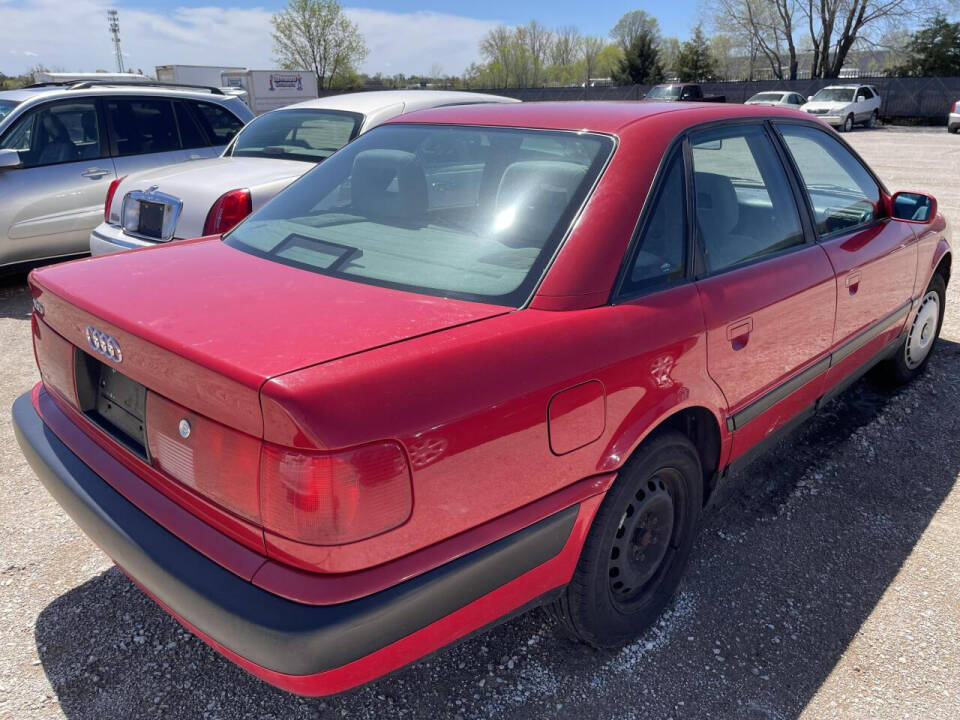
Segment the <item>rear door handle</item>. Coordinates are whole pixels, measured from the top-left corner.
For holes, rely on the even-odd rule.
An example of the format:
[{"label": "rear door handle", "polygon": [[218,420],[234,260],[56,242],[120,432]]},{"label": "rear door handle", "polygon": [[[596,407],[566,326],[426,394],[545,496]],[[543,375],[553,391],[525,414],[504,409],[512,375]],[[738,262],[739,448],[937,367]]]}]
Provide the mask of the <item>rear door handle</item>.
[{"label": "rear door handle", "polygon": [[733,350],[740,350],[746,347],[750,334],[753,330],[753,321],[751,317],[736,321],[727,326],[727,338],[731,343]]},{"label": "rear door handle", "polygon": [[856,294],[859,288],[861,276],[859,271],[852,271],[845,277],[845,285],[851,295]]},{"label": "rear door handle", "polygon": [[106,175],[111,171],[103,169],[96,167],[91,167],[80,174],[84,177],[94,179],[98,179]]}]

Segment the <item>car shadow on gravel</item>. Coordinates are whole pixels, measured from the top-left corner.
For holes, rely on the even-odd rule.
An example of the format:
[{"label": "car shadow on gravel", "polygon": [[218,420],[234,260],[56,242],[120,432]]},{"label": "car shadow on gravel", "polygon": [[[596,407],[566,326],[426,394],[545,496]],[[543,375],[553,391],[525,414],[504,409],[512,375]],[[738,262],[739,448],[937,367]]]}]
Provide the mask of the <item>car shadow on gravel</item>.
[{"label": "car shadow on gravel", "polygon": [[27,284],[25,272],[16,274],[0,275],[0,318],[29,319],[32,308],[31,296]]},{"label": "car shadow on gravel", "polygon": [[892,390],[862,380],[799,431],[727,484],[723,505],[706,515],[691,567],[676,600],[660,622],[635,643],[618,651],[596,651],[571,641],[540,610],[526,614],[365,687],[328,699],[303,699],[275,690],[226,661],[185,631],[114,568],[52,601],[37,618],[35,636],[41,661],[66,716],[75,720],[141,717],[189,718],[446,717],[686,717],[795,718],[816,692],[898,572],[956,480],[960,464],[960,366],[960,344],[942,340],[926,374],[906,389]]}]

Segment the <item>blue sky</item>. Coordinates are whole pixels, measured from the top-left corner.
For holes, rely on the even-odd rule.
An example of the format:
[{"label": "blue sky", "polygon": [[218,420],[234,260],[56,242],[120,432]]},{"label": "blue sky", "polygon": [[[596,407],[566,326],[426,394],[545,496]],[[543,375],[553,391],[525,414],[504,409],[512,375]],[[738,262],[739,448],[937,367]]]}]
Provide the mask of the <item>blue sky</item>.
[{"label": "blue sky", "polygon": [[[665,34],[684,38],[698,19],[698,0],[649,0],[633,3],[574,0],[559,1],[541,0],[481,0],[363,0],[359,2],[340,2],[344,6],[404,13],[430,11],[479,19],[500,21],[513,25],[535,19],[549,26],[576,25],[585,33],[605,36],[620,17],[629,10],[643,9],[657,17]],[[286,4],[277,0],[235,0],[230,6],[249,8],[260,7],[274,10]],[[154,9],[162,5],[155,0],[118,0],[122,6]],[[202,7],[217,4],[216,0],[174,0],[166,6]]]},{"label": "blue sky", "polygon": [[[0,71],[13,75],[40,64],[52,69],[67,71],[114,70],[113,57],[104,17],[108,7],[118,8],[125,64],[152,73],[155,65],[172,64],[232,65],[260,69],[276,67],[270,36],[270,16],[284,5],[286,0],[168,0],[0,0]],[[698,0],[648,0],[642,4],[591,1],[509,0],[363,0],[343,3],[346,13],[360,27],[370,51],[361,69],[369,73],[427,74],[437,64],[446,74],[460,74],[471,62],[477,61],[479,40],[498,23],[517,25],[536,19],[550,28],[575,24],[583,33],[605,36],[624,12],[641,7],[660,19],[663,34],[686,38],[697,19]]]}]

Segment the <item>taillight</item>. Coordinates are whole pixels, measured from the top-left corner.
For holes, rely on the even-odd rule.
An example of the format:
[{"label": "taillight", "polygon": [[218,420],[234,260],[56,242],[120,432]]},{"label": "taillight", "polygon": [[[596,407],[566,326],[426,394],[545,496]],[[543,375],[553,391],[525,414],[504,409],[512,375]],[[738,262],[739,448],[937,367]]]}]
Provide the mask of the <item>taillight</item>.
[{"label": "taillight", "polygon": [[213,205],[206,218],[202,235],[212,235],[225,233],[232,228],[252,212],[252,202],[249,190],[241,189],[236,189],[223,194]]},{"label": "taillight", "polygon": [[104,208],[104,221],[109,223],[109,213],[112,202],[117,189],[120,184],[125,178],[127,176],[120,176],[111,181],[108,187]]},{"label": "taillight", "polygon": [[258,484],[261,441],[192,412],[153,393],[148,393],[146,411],[148,447],[152,464],[158,469],[230,511],[255,523],[260,522],[260,508]]},{"label": "taillight", "polygon": [[261,472],[262,517],[264,529],[296,541],[311,544],[335,544],[351,542],[367,538],[398,526],[410,516],[413,501],[410,474],[405,454],[400,446],[392,442],[378,442],[335,453],[310,453],[264,444],[262,453]]}]

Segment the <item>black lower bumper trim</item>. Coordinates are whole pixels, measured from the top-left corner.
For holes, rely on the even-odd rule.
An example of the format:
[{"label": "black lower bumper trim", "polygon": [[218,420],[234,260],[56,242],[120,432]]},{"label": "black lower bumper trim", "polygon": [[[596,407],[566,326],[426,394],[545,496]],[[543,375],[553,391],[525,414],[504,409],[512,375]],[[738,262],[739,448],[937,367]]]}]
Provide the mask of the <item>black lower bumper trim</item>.
[{"label": "black lower bumper trim", "polygon": [[[329,606],[305,605],[271,594],[221,567],[166,530],[109,486],[46,427],[26,393],[13,404],[13,417],[17,439],[27,459],[46,488],[84,532],[134,578],[175,613],[230,650],[264,668],[291,675],[306,675],[322,672],[359,659],[426,626],[552,558],[562,549],[573,527],[579,506],[572,506],[514,534],[408,581],[355,601]],[[41,401],[52,402],[41,393]]]}]

